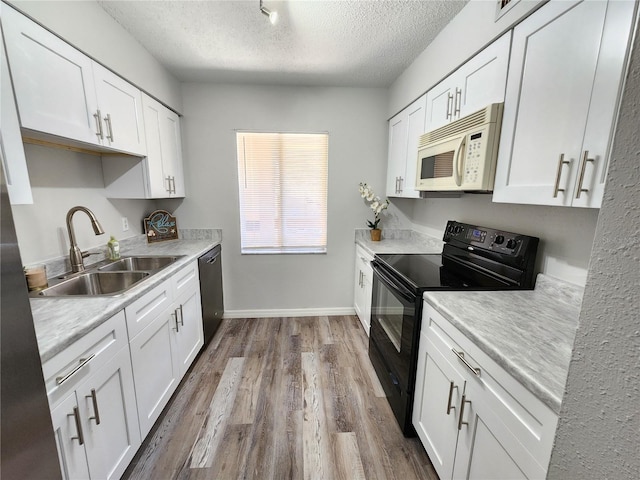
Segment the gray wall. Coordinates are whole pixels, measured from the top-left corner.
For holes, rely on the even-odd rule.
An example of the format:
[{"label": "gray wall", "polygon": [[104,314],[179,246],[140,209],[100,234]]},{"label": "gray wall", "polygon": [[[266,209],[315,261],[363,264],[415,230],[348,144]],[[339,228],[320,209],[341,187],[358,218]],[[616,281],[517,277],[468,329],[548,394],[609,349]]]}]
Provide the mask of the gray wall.
[{"label": "gray wall", "polygon": [[442,235],[448,219],[484,225],[539,237],[541,240],[537,255],[536,270],[575,284],[584,286],[598,214],[598,209],[590,209],[495,203],[491,203],[491,195],[481,194],[467,194],[459,198],[437,199],[425,199],[410,201],[410,205],[403,205],[412,221],[414,229],[436,236]]},{"label": "gray wall", "polygon": [[[81,205],[93,210],[105,231],[105,235],[95,236],[87,216],[82,213],[75,214],[73,221],[78,244],[82,250],[99,246],[106,246],[110,234],[120,239],[143,233],[142,220],[143,216],[154,210],[154,202],[142,200],[123,200],[107,199],[105,195],[101,157],[84,153],[80,153],[54,148],[31,145],[24,145],[34,201],[33,205],[13,205],[12,208],[22,259],[25,264],[32,263],[57,257],[68,255],[69,247],[66,225],[66,213],[72,206]],[[121,220],[123,216],[128,218],[130,229],[123,233]]]},{"label": "gray wall", "polygon": [[[353,300],[354,228],[366,228],[365,221],[369,214],[358,193],[358,182],[365,181],[382,188],[385,178],[387,125],[385,119],[387,89],[319,88],[185,84],[183,88],[184,110],[183,128],[188,190],[186,200],[161,203],[174,210],[183,228],[223,228],[223,262],[225,286],[225,310],[244,312],[247,316],[258,310],[288,311],[305,308],[351,310]],[[235,129],[246,130],[298,132],[329,132],[328,237],[328,251],[326,255],[240,255],[240,242],[237,167]]]},{"label": "gray wall", "polygon": [[548,476],[549,479],[598,478],[623,479],[640,478],[640,449],[638,439],[640,428],[640,299],[640,259],[638,255],[640,244],[640,143],[638,136],[638,118],[640,110],[640,38],[636,34],[632,63],[626,86],[608,174],[603,204],[598,222],[577,334]]}]

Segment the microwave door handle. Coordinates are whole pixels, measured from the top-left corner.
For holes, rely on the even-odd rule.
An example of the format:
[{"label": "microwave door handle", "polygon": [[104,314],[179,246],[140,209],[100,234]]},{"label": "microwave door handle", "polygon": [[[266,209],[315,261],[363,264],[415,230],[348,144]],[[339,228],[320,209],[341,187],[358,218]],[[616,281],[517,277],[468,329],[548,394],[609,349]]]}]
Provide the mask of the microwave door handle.
[{"label": "microwave door handle", "polygon": [[457,186],[461,186],[462,181],[461,177],[460,168],[461,160],[460,162],[461,153],[464,154],[464,149],[466,141],[466,134],[461,140],[455,152],[454,157],[454,163],[453,168],[454,180]]}]

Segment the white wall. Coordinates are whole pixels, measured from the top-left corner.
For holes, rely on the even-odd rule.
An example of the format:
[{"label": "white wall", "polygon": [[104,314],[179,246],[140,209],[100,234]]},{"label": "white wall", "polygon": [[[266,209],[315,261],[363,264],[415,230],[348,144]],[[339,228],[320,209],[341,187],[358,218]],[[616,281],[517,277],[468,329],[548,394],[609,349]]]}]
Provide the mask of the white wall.
[{"label": "white wall", "polygon": [[420,96],[494,40],[543,4],[547,0],[521,0],[495,21],[496,13],[496,1],[478,0],[471,0],[441,32],[434,40],[398,78],[390,88],[390,99],[387,115],[389,119]]},{"label": "white wall", "polygon": [[[109,200],[105,196],[101,157],[89,154],[72,152],[60,149],[31,145],[24,145],[34,201],[34,205],[13,205],[12,210],[23,263],[27,264],[62,256],[69,255],[69,243],[66,225],[66,214],[71,207],[78,205],[86,206],[95,214],[105,231],[105,235],[95,236],[88,217],[82,212],[76,213],[73,218],[77,243],[82,250],[99,246],[106,246],[110,234],[120,239],[143,233],[142,222],[143,217],[155,209],[153,201],[135,200]],[[121,216],[126,216],[129,221],[130,231],[122,232]]]},{"label": "white wall", "polygon": [[37,21],[57,34],[68,42],[169,106],[179,112],[183,109],[179,82],[143,47],[123,28],[117,23],[94,1],[87,0],[79,1],[38,1],[10,0],[9,2]]},{"label": "white wall", "polygon": [[[187,198],[183,201],[161,202],[166,206],[173,206],[180,226],[186,228],[223,228],[223,266],[226,311],[347,308],[351,310],[353,301],[354,228],[366,228],[365,220],[369,214],[358,193],[358,183],[364,180],[382,188],[386,174],[386,123],[387,89],[318,88],[185,84],[183,88],[184,110],[183,128],[185,153],[187,158]],[[328,239],[327,255],[240,255],[238,191],[235,129],[300,132],[329,132]]]},{"label": "white wall", "polygon": [[638,138],[638,113],[640,109],[640,38],[637,34],[615,138],[600,217],[598,223],[578,329],[548,475],[548,479],[586,478],[640,479],[640,455],[638,437],[640,426],[640,338],[638,333],[640,304],[638,297],[640,285],[639,233],[640,223],[640,142]]}]

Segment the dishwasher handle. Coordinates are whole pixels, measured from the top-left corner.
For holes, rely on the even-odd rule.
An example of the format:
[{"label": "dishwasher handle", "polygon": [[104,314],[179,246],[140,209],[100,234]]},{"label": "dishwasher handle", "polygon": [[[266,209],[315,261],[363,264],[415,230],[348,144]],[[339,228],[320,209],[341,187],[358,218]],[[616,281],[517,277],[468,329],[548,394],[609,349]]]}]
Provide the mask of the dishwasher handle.
[{"label": "dishwasher handle", "polygon": [[199,261],[203,263],[212,264],[216,263],[221,254],[221,250],[219,245],[218,245],[208,252],[199,258]]}]

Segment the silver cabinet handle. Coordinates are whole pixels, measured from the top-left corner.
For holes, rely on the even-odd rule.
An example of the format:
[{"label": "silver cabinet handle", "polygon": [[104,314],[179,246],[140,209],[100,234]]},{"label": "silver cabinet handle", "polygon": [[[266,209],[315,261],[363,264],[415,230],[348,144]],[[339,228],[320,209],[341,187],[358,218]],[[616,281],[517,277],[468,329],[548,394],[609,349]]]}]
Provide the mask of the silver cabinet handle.
[{"label": "silver cabinet handle", "polygon": [[557,197],[559,192],[563,192],[566,190],[564,189],[560,189],[559,186],[562,172],[562,168],[564,164],[568,165],[572,162],[564,160],[564,154],[563,152],[560,156],[557,171],[554,189],[553,199]]},{"label": "silver cabinet handle", "polygon": [[176,193],[176,189],[175,176],[172,176],[173,193],[175,194]]},{"label": "silver cabinet handle", "polygon": [[581,193],[586,193],[590,190],[583,188],[584,177],[585,173],[586,167],[587,162],[595,162],[595,158],[588,158],[588,150],[585,150],[583,156],[578,185],[577,188],[576,199],[580,199]]},{"label": "silver cabinet handle", "polygon": [[453,102],[454,98],[452,94],[448,92],[447,101],[447,108],[446,119],[449,120],[453,117]]},{"label": "silver cabinet handle", "polygon": [[467,403],[471,404],[473,402],[466,400],[465,394],[463,394],[461,399],[460,410],[459,418],[458,423],[458,430],[460,431],[463,425],[469,425],[468,422],[463,421],[464,409],[465,403]]},{"label": "silver cabinet handle", "polygon": [[88,358],[80,358],[79,363],[74,369],[65,375],[56,377],[56,384],[59,385],[63,384],[66,381],[95,357],[95,354],[91,354]]},{"label": "silver cabinet handle", "polygon": [[452,348],[452,351],[464,364],[473,374],[479,377],[481,373],[480,369],[476,367],[474,367],[466,360],[464,356],[464,352],[459,352]]},{"label": "silver cabinet handle", "polygon": [[165,179],[167,182],[168,187],[164,189],[168,191],[168,193],[171,193],[171,178],[170,176],[166,176]]},{"label": "silver cabinet handle", "polygon": [[107,114],[104,118],[108,133],[106,136],[107,140],[108,139],[112,142],[114,142],[113,128],[111,119],[110,114]]},{"label": "silver cabinet handle", "polygon": [[79,411],[77,407],[73,407],[73,414],[67,414],[68,417],[74,416],[76,428],[77,436],[71,438],[71,440],[78,440],[80,446],[84,444],[84,439],[81,422],[80,420]]},{"label": "silver cabinet handle", "polygon": [[461,111],[461,102],[462,90],[456,87],[455,94],[454,108],[455,108],[453,116],[458,115],[459,115]]},{"label": "silver cabinet handle", "polygon": [[398,193],[401,194],[403,190],[403,186],[404,178],[400,176],[399,179],[399,189]]},{"label": "silver cabinet handle", "polygon": [[180,323],[184,328],[184,319],[183,310],[183,306],[181,303],[179,307],[180,315]]},{"label": "silver cabinet handle", "polygon": [[447,415],[449,415],[451,410],[455,410],[455,405],[454,407],[451,403],[452,399],[453,391],[459,387],[455,386],[453,381],[450,381],[450,385],[448,398],[447,409]]},{"label": "silver cabinet handle", "polygon": [[91,390],[91,395],[86,395],[85,398],[91,398],[92,400],[94,415],[93,417],[89,417],[89,420],[95,420],[96,425],[100,425],[100,418],[97,400],[97,396],[95,388]]},{"label": "silver cabinet handle", "polygon": [[177,310],[174,310],[171,314],[171,315],[175,320],[175,329],[174,329],[178,334],[179,330],[179,324],[177,316]]},{"label": "silver cabinet handle", "polygon": [[101,140],[104,139],[104,134],[102,124],[102,119],[100,110],[97,110],[97,112],[93,114],[94,118],[96,122],[97,131],[96,134]]}]

